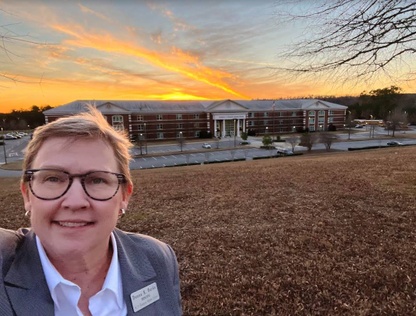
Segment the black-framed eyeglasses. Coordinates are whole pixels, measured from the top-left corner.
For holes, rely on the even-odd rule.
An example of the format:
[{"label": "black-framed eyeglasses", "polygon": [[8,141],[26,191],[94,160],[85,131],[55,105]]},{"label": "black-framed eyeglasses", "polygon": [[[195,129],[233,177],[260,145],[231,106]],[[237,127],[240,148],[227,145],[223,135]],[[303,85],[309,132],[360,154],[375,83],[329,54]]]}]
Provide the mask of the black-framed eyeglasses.
[{"label": "black-framed eyeglasses", "polygon": [[68,191],[72,184],[74,178],[80,178],[82,186],[86,194],[91,198],[98,201],[104,201],[109,200],[116,195],[120,187],[120,184],[126,183],[126,179],[124,175],[120,173],[116,173],[105,171],[93,171],[83,174],[71,174],[65,171],[54,169],[30,169],[25,171],[24,172],[24,181],[29,183],[30,189],[33,195],[42,200],[54,200],[60,198]]}]

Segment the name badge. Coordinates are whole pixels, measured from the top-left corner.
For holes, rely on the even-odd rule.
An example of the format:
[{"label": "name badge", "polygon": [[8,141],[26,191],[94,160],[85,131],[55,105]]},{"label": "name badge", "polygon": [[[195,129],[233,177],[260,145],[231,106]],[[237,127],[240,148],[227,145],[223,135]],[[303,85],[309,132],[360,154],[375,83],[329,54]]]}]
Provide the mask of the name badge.
[{"label": "name badge", "polygon": [[160,299],[159,295],[156,282],[155,282],[151,284],[135,292],[134,292],[130,295],[134,312],[136,312],[155,302]]}]

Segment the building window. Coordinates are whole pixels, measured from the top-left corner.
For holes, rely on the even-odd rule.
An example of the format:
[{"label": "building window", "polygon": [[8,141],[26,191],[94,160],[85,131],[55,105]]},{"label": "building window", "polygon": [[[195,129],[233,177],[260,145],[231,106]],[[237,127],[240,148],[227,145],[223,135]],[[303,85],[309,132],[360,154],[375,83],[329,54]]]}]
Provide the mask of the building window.
[{"label": "building window", "polygon": [[195,119],[199,119],[199,114],[194,114],[193,117]]},{"label": "building window", "polygon": [[160,114],[156,116],[157,120],[160,120],[158,121],[163,120],[163,115],[160,115]]},{"label": "building window", "polygon": [[178,129],[183,129],[183,123],[178,123],[177,126]]},{"label": "building window", "polygon": [[254,122],[250,120],[249,122],[248,120],[248,126],[251,126],[249,127],[254,126]]},{"label": "building window", "polygon": [[315,131],[315,126],[313,125],[309,125],[309,131],[311,132]]},{"label": "building window", "polygon": [[328,119],[328,123],[333,123],[334,119],[333,121],[333,117],[329,117]]},{"label": "building window", "polygon": [[248,118],[250,118],[254,117],[253,113],[252,112],[248,112]]},{"label": "building window", "polygon": [[143,131],[144,129],[144,128],[143,124],[139,124],[138,127],[138,131]]},{"label": "building window", "polygon": [[122,123],[123,121],[123,116],[119,115],[113,115],[112,118],[112,122],[115,123]]},{"label": "building window", "polygon": [[263,123],[266,127],[269,123],[269,121],[268,120],[264,120],[264,123]]},{"label": "building window", "polygon": [[176,114],[176,119],[178,120],[182,120],[182,114]]},{"label": "building window", "polygon": [[157,139],[163,139],[164,137],[163,132],[158,132],[156,133]]},{"label": "building window", "polygon": [[113,115],[112,118],[112,126],[115,130],[119,131],[123,131],[124,130],[123,117],[124,116],[118,115]]},{"label": "building window", "polygon": [[138,121],[143,121],[143,116],[142,115],[138,115],[137,118]]},{"label": "building window", "polygon": [[320,112],[319,110],[319,116],[324,116],[325,115],[325,111],[321,110]]},{"label": "building window", "polygon": [[264,112],[263,116],[266,117],[270,116],[269,115],[269,113],[268,112]]},{"label": "building window", "polygon": [[200,131],[195,131],[194,136],[196,137],[200,137]]},{"label": "building window", "polygon": [[315,118],[309,118],[309,124],[315,124]]},{"label": "building window", "polygon": [[179,131],[177,132],[176,133],[176,138],[183,138],[183,132]]},{"label": "building window", "polygon": [[157,124],[157,130],[163,130],[163,124]]},{"label": "building window", "polygon": [[309,117],[315,117],[315,111],[309,111]]},{"label": "building window", "polygon": [[297,112],[292,112],[292,117],[296,117],[297,116]]},{"label": "building window", "polygon": [[334,115],[334,111],[333,110],[329,110],[329,115]]},{"label": "building window", "polygon": [[199,123],[197,121],[195,124],[194,122],[194,127],[199,127]]}]

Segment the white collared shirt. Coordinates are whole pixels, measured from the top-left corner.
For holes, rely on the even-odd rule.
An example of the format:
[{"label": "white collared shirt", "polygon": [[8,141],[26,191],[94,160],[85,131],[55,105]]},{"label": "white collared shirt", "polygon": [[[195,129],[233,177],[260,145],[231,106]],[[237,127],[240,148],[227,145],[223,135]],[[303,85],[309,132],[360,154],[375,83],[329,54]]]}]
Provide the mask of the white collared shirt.
[{"label": "white collared shirt", "polygon": [[[123,292],[121,274],[118,257],[117,245],[113,233],[111,233],[111,239],[113,250],[112,258],[108,272],[101,290],[89,299],[89,309],[92,315],[102,316],[127,315],[127,309],[126,304],[123,298]],[[82,316],[82,313],[78,307],[78,302],[81,295],[81,290],[79,286],[63,278],[52,264],[47,256],[43,247],[37,235],[36,239],[39,255],[45,276],[54,304],[54,316],[60,316],[75,315]]]}]

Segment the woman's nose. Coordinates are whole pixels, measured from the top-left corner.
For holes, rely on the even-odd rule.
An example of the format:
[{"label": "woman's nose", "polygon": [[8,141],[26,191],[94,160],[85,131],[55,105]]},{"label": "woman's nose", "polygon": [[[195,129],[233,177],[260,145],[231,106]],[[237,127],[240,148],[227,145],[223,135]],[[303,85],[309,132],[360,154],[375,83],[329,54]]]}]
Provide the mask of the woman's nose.
[{"label": "woman's nose", "polygon": [[85,191],[80,178],[74,178],[68,190],[64,196],[63,206],[67,207],[76,208],[84,208],[89,206],[89,198]]}]

